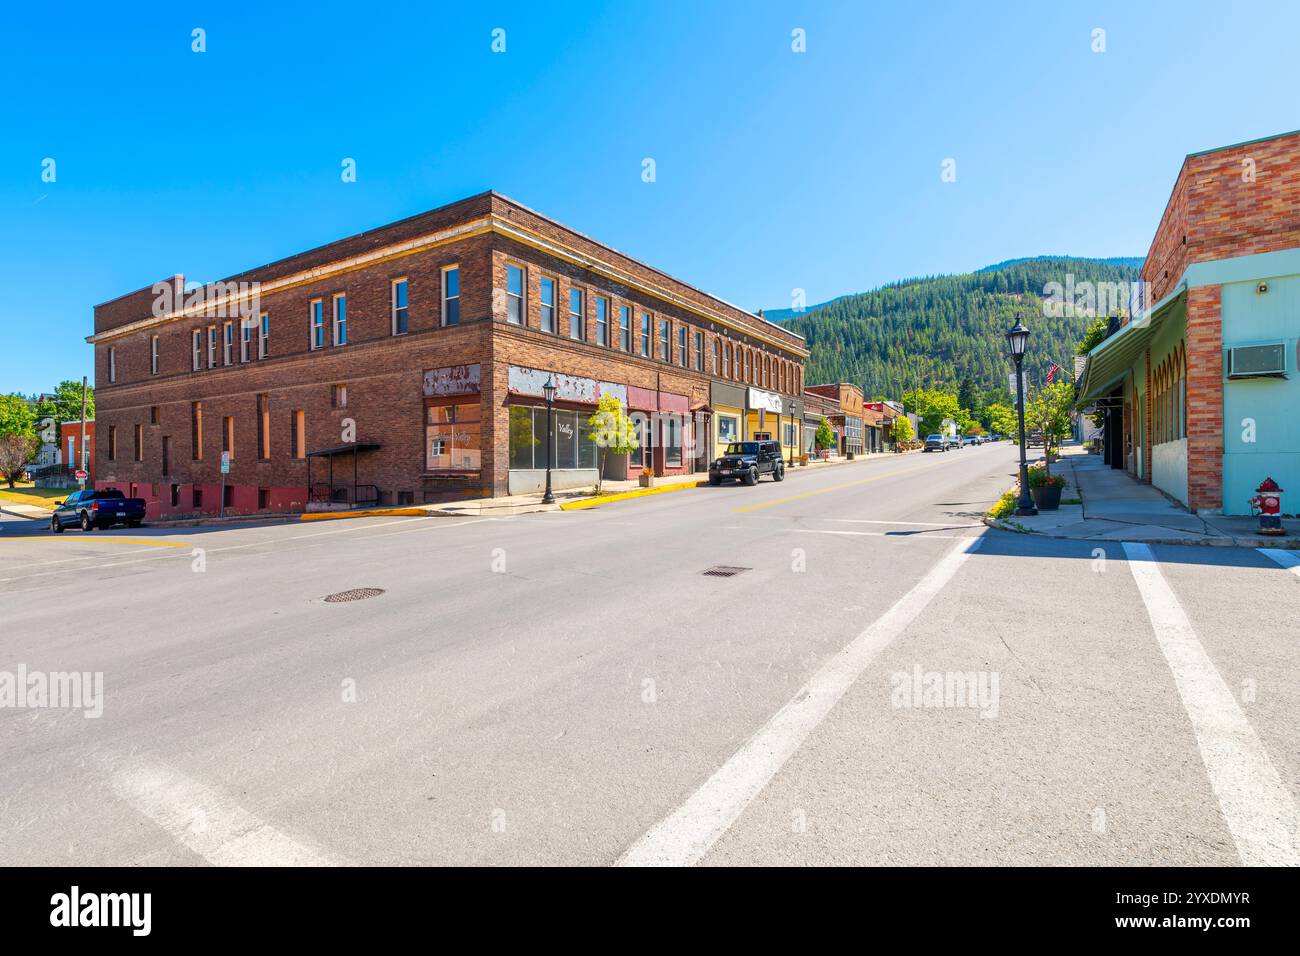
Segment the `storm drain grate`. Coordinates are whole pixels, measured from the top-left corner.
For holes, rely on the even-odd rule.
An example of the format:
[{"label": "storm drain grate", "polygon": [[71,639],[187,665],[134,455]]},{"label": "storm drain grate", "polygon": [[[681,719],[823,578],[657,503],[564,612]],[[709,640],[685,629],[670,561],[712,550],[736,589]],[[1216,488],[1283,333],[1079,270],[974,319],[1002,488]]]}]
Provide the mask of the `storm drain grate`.
[{"label": "storm drain grate", "polygon": [[384,589],[373,587],[366,587],[352,589],[328,595],[323,599],[325,603],[343,603],[359,601],[379,596],[385,593]]},{"label": "storm drain grate", "polygon": [[705,576],[724,577],[731,577],[752,569],[744,567],[722,566],[712,566],[701,573]]}]

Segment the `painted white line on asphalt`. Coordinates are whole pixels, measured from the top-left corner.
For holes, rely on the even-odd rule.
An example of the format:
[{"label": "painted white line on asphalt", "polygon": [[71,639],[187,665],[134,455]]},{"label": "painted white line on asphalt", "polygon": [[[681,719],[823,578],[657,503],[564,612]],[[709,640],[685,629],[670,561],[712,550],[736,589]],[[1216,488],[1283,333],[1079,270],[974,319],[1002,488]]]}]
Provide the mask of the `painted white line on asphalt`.
[{"label": "painted white line on asphalt", "polygon": [[1300,847],[1296,844],[1299,821],[1296,805],[1234,696],[1199,641],[1183,609],[1156,562],[1150,546],[1141,543],[1123,542],[1123,547],[1161,649],[1171,669],[1180,698],[1189,717],[1208,776],[1243,864],[1254,866],[1300,865]]},{"label": "painted white line on asphalt", "polygon": [[983,537],[969,537],[948,551],[908,593],[818,670],[799,692],[729,759],[683,805],[651,829],[617,860],[619,866],[685,866],[698,862],[764,788],[884,648],[900,635],[951,580],[968,556],[980,547]]},{"label": "painted white line on asphalt", "polygon": [[929,540],[934,539],[953,539],[967,537],[963,535],[951,535],[939,534],[925,531],[907,532],[888,532],[798,528],[791,528],[790,531],[801,533],[810,533],[845,536],[863,536],[884,537],[901,539],[914,538]]},{"label": "painted white line on asphalt", "polygon": [[153,763],[138,763],[116,773],[112,781],[115,792],[174,839],[216,866],[329,866],[335,864],[323,855],[291,838],[208,787],[165,765]]},{"label": "painted white line on asphalt", "polygon": [[1290,571],[1300,578],[1300,559],[1295,552],[1286,550],[1266,548],[1259,548],[1258,551],[1282,567]]},{"label": "painted white line on asphalt", "polygon": [[[828,518],[813,516],[803,516],[803,520],[809,520],[840,523],[871,524],[897,526],[907,526],[945,528],[953,529],[960,528],[974,528],[983,527],[983,524],[966,524],[931,522],[901,521],[890,521],[878,519],[860,519]],[[755,516],[757,520],[778,521],[790,521],[794,516]]]}]

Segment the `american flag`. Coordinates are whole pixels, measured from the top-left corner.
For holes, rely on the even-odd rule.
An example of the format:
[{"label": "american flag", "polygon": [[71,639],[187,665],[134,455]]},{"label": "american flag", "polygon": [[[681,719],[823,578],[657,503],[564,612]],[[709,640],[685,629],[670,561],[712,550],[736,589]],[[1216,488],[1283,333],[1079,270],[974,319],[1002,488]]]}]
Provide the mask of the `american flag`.
[{"label": "american flag", "polygon": [[1047,383],[1052,383],[1055,374],[1063,370],[1061,366],[1053,362],[1046,377]]}]

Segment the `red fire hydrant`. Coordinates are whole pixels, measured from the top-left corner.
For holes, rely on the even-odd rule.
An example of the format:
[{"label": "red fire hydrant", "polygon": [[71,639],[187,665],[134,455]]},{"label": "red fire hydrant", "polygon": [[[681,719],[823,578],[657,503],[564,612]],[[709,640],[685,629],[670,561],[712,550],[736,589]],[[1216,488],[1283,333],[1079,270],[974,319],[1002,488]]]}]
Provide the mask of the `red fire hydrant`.
[{"label": "red fire hydrant", "polygon": [[1259,514],[1260,526],[1259,533],[1265,535],[1284,535],[1280,515],[1281,511],[1280,496],[1283,491],[1270,476],[1256,489],[1257,495],[1249,501],[1253,513]]}]

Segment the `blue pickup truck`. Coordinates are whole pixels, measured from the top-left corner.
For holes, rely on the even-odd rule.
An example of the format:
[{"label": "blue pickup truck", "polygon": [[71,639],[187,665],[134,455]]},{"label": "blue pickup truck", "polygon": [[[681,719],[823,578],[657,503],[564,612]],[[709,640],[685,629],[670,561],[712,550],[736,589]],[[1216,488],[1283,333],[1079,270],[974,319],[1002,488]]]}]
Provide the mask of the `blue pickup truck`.
[{"label": "blue pickup truck", "polygon": [[75,492],[63,501],[57,502],[51,517],[51,532],[60,533],[69,525],[78,526],[84,531],[110,527],[115,524],[125,524],[131,527],[138,527],[144,521],[146,504],[145,500],[140,498],[127,498],[118,490],[85,490]]}]

